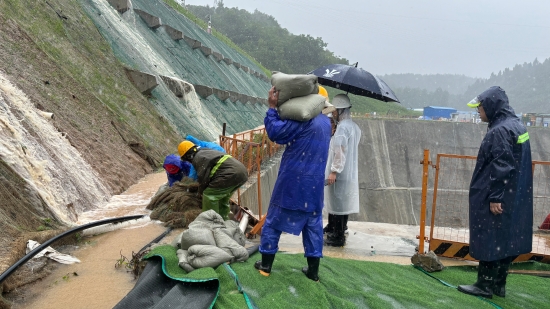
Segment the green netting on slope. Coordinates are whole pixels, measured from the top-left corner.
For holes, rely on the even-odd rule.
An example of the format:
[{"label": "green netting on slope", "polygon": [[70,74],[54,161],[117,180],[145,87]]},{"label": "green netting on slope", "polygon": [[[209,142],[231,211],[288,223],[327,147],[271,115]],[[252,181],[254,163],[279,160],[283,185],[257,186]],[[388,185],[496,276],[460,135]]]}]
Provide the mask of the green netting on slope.
[{"label": "green netting on slope", "polygon": [[168,5],[162,1],[134,0],[133,3],[134,7],[148,12],[153,15],[158,16],[162,16],[162,23],[184,32],[184,34],[197,40],[201,41],[203,45],[207,46],[219,52],[226,57],[242,64],[258,72],[262,72],[260,68],[258,67],[249,59],[228,46],[213,35],[209,34],[203,29],[195,25],[194,21],[191,20],[174,10],[170,9]]},{"label": "green netting on slope", "polygon": [[[101,34],[109,43],[118,59],[128,67],[158,76],[166,76],[181,79],[189,82],[259,97],[266,97],[269,84],[231,65],[216,61],[212,56],[205,57],[199,49],[192,50],[183,40],[175,41],[170,38],[163,27],[152,29],[148,27],[141,17],[131,10],[121,15],[104,0],[81,1],[85,10],[93,20]],[[230,134],[250,129],[262,124],[267,107],[258,104],[230,105],[235,103],[221,102],[215,95],[202,100],[200,108],[193,104],[185,104],[184,100],[177,98],[159,78],[160,85],[152,92],[151,103],[155,105],[160,114],[168,120],[182,135],[192,134],[201,139],[216,141],[224,122],[228,124],[226,133]],[[160,17],[164,24],[166,20],[174,22],[170,26],[185,32],[182,25],[189,22],[185,17],[158,1],[134,1],[134,7]],[[191,24],[185,26],[191,29],[197,27]],[[227,115],[227,113],[239,113],[239,115]],[[199,32],[203,30],[193,29]]]}]

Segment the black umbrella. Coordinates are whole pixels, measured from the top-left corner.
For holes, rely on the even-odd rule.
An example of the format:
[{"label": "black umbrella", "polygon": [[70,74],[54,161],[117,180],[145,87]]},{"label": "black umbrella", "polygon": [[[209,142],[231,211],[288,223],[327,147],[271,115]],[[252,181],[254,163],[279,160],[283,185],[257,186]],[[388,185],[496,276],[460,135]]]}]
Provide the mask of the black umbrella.
[{"label": "black umbrella", "polygon": [[335,64],[327,65],[316,69],[308,74],[312,74],[318,77],[319,84],[339,89],[357,95],[368,97],[387,102],[395,102],[400,103],[395,94],[383,80],[360,68],[356,68],[358,63],[353,64],[355,65]]}]

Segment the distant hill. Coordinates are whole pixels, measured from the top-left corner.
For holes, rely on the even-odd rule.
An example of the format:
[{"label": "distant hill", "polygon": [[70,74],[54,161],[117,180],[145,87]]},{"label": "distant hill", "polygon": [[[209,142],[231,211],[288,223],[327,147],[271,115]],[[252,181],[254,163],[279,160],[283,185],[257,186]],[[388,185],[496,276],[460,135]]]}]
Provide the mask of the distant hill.
[{"label": "distant hill", "polygon": [[380,76],[392,89],[397,88],[416,88],[430,92],[433,92],[439,89],[455,95],[462,94],[478,79],[462,75],[450,74],[435,74],[427,75],[408,73],[403,74],[389,74]]},{"label": "distant hill", "polygon": [[[548,59],[541,63],[536,59],[531,63],[518,64],[511,69],[506,68],[487,79],[478,79],[462,75],[450,74],[438,74],[424,75],[411,73],[401,74],[389,74],[380,76],[390,87],[401,101],[401,105],[394,108],[420,108],[431,105],[451,107],[461,110],[467,110],[465,103],[489,87],[495,85],[501,86],[508,94],[512,107],[518,112],[550,113],[550,60]],[[315,38],[305,34],[297,35],[289,33],[287,29],[282,28],[273,16],[257,11],[251,13],[242,9],[225,7],[221,1],[218,7],[188,5],[185,7],[204,23],[211,17],[213,29],[220,32],[270,70],[288,73],[301,73],[308,72],[320,66],[332,63],[349,63],[347,59],[336,55],[326,48],[327,44],[320,38]],[[361,108],[366,112],[376,111],[381,106],[367,100]],[[382,107],[393,109],[391,104]]]},{"label": "distant hill", "polygon": [[327,44],[319,37],[315,38],[309,35],[296,35],[281,27],[273,16],[257,11],[251,13],[243,9],[225,7],[222,2],[216,7],[187,5],[186,9],[205,22],[211,18],[212,28],[226,36],[233,42],[252,56],[264,66],[274,71],[279,71],[287,73],[307,73],[320,66],[330,63],[350,63],[347,59],[337,56],[326,48]]}]

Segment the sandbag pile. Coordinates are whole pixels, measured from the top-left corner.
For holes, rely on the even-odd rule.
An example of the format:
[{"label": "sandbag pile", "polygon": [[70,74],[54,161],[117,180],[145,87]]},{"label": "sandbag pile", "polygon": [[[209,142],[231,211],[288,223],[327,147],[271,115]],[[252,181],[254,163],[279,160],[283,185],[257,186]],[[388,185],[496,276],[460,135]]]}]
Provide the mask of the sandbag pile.
[{"label": "sandbag pile", "polygon": [[287,74],[279,72],[272,72],[271,83],[279,93],[278,108],[278,112],[281,119],[287,119],[299,121],[307,121],[315,117],[321,113],[324,107],[325,97],[318,94],[319,90],[319,86],[317,76],[313,75],[293,74]]},{"label": "sandbag pile", "polygon": [[172,245],[179,248],[177,254],[179,261],[179,266],[188,272],[204,267],[215,267],[227,262],[235,262],[246,261],[249,256],[248,252],[244,247],[246,240],[244,233],[239,229],[238,222],[230,220],[224,221],[222,217],[213,210],[209,210],[200,214],[193,222],[189,224],[189,229],[183,232],[180,236],[176,237],[175,241]]}]

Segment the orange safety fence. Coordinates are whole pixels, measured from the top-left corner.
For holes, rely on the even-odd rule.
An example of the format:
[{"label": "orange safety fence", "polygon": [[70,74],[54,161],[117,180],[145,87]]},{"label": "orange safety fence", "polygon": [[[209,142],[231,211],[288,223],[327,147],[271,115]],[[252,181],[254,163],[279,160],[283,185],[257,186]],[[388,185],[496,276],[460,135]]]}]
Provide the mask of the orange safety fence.
[{"label": "orange safety fence", "polygon": [[[269,140],[265,128],[259,128],[235,134],[231,137],[222,135],[219,136],[220,140],[220,146],[224,148],[227,153],[242,163],[247,169],[249,177],[255,173],[257,174],[258,207],[259,219],[261,219],[262,210],[261,185],[261,164],[270,158],[274,156],[281,146]],[[238,196],[238,204],[241,205],[240,196],[240,189],[237,194]]]},{"label": "orange safety fence", "polygon": [[[424,243],[423,239],[429,242],[429,249],[438,255],[453,258],[474,260],[469,254],[469,190],[470,180],[475,167],[476,157],[472,156],[449,154],[437,154],[435,165],[428,160],[425,153],[425,159],[421,162],[425,168],[431,167],[433,175],[432,206],[428,207],[426,202],[429,192],[423,185],[429,183],[427,175],[423,182],[421,216],[430,217],[430,222],[428,226],[421,219],[419,252],[424,253]],[[515,261],[533,260],[550,263],[550,230],[539,228],[550,212],[550,162],[544,161],[533,161],[532,165],[533,171],[533,241],[531,253],[519,256]],[[427,226],[429,230],[429,237],[423,237]]]}]

